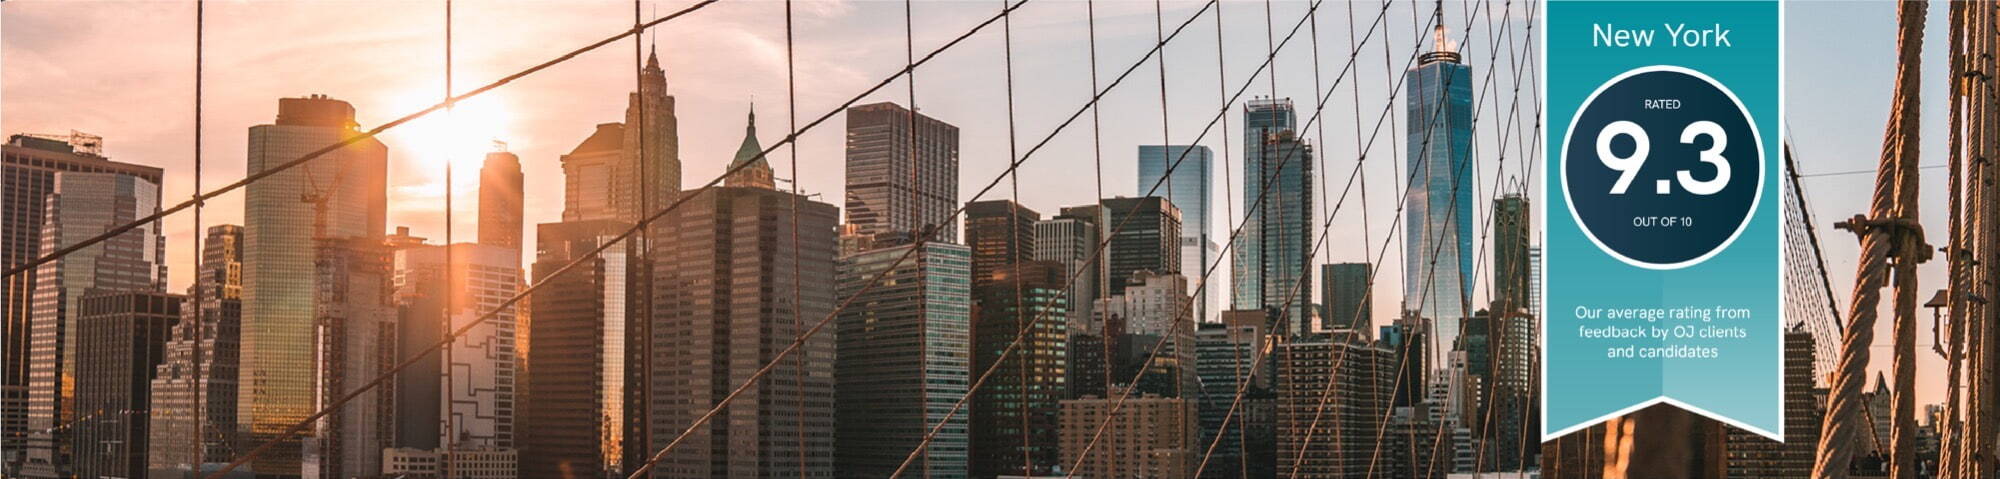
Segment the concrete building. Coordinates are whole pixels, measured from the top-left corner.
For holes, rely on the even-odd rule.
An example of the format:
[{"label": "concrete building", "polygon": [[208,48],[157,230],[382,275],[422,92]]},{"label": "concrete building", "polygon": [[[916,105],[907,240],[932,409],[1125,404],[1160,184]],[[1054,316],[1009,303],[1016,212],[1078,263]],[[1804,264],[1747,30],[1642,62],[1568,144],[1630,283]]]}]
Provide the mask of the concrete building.
[{"label": "concrete building", "polygon": [[[170,334],[162,364],[157,367],[151,386],[149,470],[157,471],[193,471],[198,464],[228,462],[234,458],[233,437],[237,430],[238,352],[241,330],[241,309],[242,227],[235,225],[210,226],[203,242],[201,267],[186,303],[180,307],[181,318]],[[189,438],[201,437],[199,446],[192,445]]]},{"label": "concrete building", "polygon": [[[647,435],[654,446],[671,441],[787,347],[816,320],[832,313],[835,304],[834,271],[838,211],[834,206],[782,191],[755,187],[719,187],[702,190],[655,225],[654,316],[651,321]],[[735,399],[725,416],[699,427],[658,463],[657,474],[668,477],[746,477],[795,474],[803,468],[811,477],[827,477],[833,474],[834,398],[834,337],[818,333],[799,347],[793,360],[780,361],[750,389]],[[790,238],[795,231],[800,236],[796,249]]]},{"label": "concrete building", "polygon": [[1371,462],[1376,461],[1377,434],[1382,431],[1390,411],[1396,357],[1392,351],[1379,345],[1363,342],[1358,334],[1349,332],[1298,338],[1277,351],[1278,373],[1277,402],[1278,406],[1277,467],[1288,477],[1313,478],[1363,478],[1371,474]]},{"label": "concrete building", "polygon": [[[972,373],[978,375],[992,368],[993,376],[970,401],[971,462],[970,467],[972,477],[990,477],[1006,474],[1048,474],[1055,471],[1059,457],[1061,400],[1067,398],[1067,326],[1064,319],[1068,305],[1063,302],[1063,267],[1057,263],[1027,261],[993,272],[988,283],[973,286],[974,313]],[[1003,361],[1002,355],[1019,336],[1024,339]],[[969,232],[968,238],[980,237]]]},{"label": "concrete building", "polygon": [[845,207],[848,223],[856,226],[861,235],[899,232],[918,233],[930,228],[938,229],[937,241],[956,243],[959,237],[949,218],[958,205],[959,131],[957,127],[890,102],[853,106],[846,110]]},{"label": "concrete building", "polygon": [[[911,254],[912,244],[888,245],[840,258],[837,270],[838,298],[857,296],[836,318],[835,393],[835,468],[839,477],[886,477],[892,473],[930,430],[944,425],[907,473],[919,477],[966,478],[969,453],[966,413],[946,417],[945,412],[965,397],[970,384],[970,251],[964,246],[932,242]],[[880,275],[881,283],[863,293],[861,288]]]},{"label": "concrete building", "polygon": [[1102,257],[1107,264],[1106,273],[1108,295],[1122,294],[1129,285],[1136,284],[1134,277],[1139,271],[1150,271],[1156,273],[1179,273],[1182,266],[1180,240],[1182,225],[1180,210],[1172,203],[1161,197],[1129,198],[1120,197],[1100,200],[1108,216],[1105,224],[1111,230],[1108,249]]},{"label": "concrete building", "polygon": [[[386,374],[400,357],[396,338],[399,321],[393,292],[393,254],[381,238],[320,239],[314,255],[315,272],[314,333],[310,352],[314,368],[312,401],[307,407],[312,411],[328,408],[364,384]],[[394,409],[394,390],[374,387],[312,422],[301,451],[301,468],[303,477],[337,479],[381,471],[381,451],[392,443],[398,419]]]},{"label": "concrete building", "polygon": [[[1212,236],[1213,227],[1211,223],[1213,155],[1209,147],[1198,145],[1139,145],[1138,150],[1138,187],[1142,195],[1156,184],[1160,185],[1151,196],[1165,197],[1182,212],[1181,265],[1178,271],[1190,278],[1201,278],[1219,259],[1219,247]],[[1224,287],[1207,287],[1195,302],[1195,317],[1201,321],[1215,321],[1219,312],[1213,307],[1214,299]],[[1200,286],[1191,282],[1190,287]]]},{"label": "concrete building", "polygon": [[[0,266],[11,269],[40,257],[47,211],[46,196],[56,191],[59,176],[64,172],[124,175],[155,185],[161,184],[162,169],[111,161],[102,156],[102,138],[74,132],[66,137],[43,135],[13,135],[0,149],[0,205]],[[5,356],[0,359],[0,402],[0,442],[17,446],[0,451],[0,473],[17,473],[27,455],[25,447],[29,425],[30,355],[33,347],[31,317],[34,292],[38,282],[35,268],[9,278],[0,287],[0,304],[4,304]]]},{"label": "concrete building", "polygon": [[[1203,324],[1196,335],[1196,367],[1200,388],[1197,397],[1202,444],[1216,444],[1211,464],[1241,466],[1213,468],[1202,477],[1274,477],[1276,461],[1276,361],[1269,353],[1275,346],[1273,329],[1275,314],[1267,310],[1224,311],[1222,324]],[[1236,405],[1237,415],[1225,430],[1223,426],[1239,389],[1243,390],[1244,401]]]},{"label": "concrete building", "polygon": [[75,397],[78,414],[87,418],[74,422],[75,477],[134,477],[146,475],[147,464],[150,388],[156,366],[162,361],[169,331],[179,319],[182,297],[165,293],[94,290],[78,300],[78,319],[75,334],[78,362]]},{"label": "concrete building", "polygon": [[[1786,442],[1773,441],[1753,433],[1732,427],[1726,428],[1728,478],[1802,478],[1810,476],[1819,439],[1822,417],[1814,397],[1813,351],[1815,341],[1810,333],[1801,326],[1787,329],[1784,335],[1784,433]],[[1932,416],[1934,426],[1940,416]]]},{"label": "concrete building", "polygon": [[[243,318],[238,419],[248,441],[259,443],[279,438],[287,428],[306,419],[315,409],[315,309],[315,239],[379,239],[385,229],[387,149],[379,140],[365,139],[244,187],[244,219]],[[281,98],[275,123],[250,127],[247,171],[254,173],[283,164],[360,134],[353,107],[346,102],[317,94],[305,98]],[[298,439],[286,439],[247,465],[259,474],[293,475],[300,474]]]},{"label": "concrete building", "polygon": [[520,426],[521,476],[539,478],[580,478],[623,477],[628,425],[640,407],[626,404],[627,380],[640,369],[636,345],[639,319],[628,311],[633,265],[632,242],[621,242],[559,276],[554,271],[611,240],[630,225],[613,220],[544,223],[538,226],[535,280],[545,285],[531,296],[534,321],[528,326],[536,347],[527,351],[526,387],[536,394],[524,409]]},{"label": "concrete building", "polygon": [[[1067,304],[1092,305],[1098,298],[1105,257],[1097,252],[1105,226],[1101,225],[1102,209],[1093,204],[1063,208],[1061,213],[1049,219],[1036,222],[1034,226],[1036,241],[1032,259],[1036,261],[1051,261],[1064,265],[1067,275],[1075,278],[1068,290]],[[1068,320],[1072,333],[1088,330],[1091,312],[1089,308],[1077,307],[1069,311]]]},{"label": "concrete building", "polygon": [[[107,241],[102,246],[84,249],[36,267],[28,312],[27,372],[28,383],[26,461],[21,472],[27,477],[66,477],[72,473],[75,428],[62,426],[77,423],[88,413],[76,407],[80,360],[76,332],[80,326],[79,301],[94,291],[131,292],[164,292],[166,276],[164,240],[158,224],[148,224]],[[46,194],[36,202],[42,209],[38,255],[52,253],[159,210],[160,193],[156,170],[145,173],[156,179],[120,172],[60,171],[52,173]]]},{"label": "concrete building", "polygon": [[1204,445],[1195,443],[1199,430],[1195,416],[1193,400],[1185,398],[1167,398],[1147,394],[1127,397],[1121,405],[1115,398],[1088,397],[1061,401],[1061,460],[1065,468],[1076,465],[1072,472],[1078,477],[1121,477],[1171,479],[1191,477]]}]

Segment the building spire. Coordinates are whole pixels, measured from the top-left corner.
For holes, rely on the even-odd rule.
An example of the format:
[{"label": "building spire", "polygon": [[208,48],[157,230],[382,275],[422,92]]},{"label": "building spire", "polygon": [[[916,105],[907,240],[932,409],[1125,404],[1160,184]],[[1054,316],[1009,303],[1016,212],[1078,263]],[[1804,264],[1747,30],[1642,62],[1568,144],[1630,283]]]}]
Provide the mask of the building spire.
[{"label": "building spire", "polygon": [[[763,149],[756,136],[755,123],[754,100],[747,115],[745,137],[729,167],[734,170],[725,180],[725,186],[758,187],[769,189],[776,189],[773,173],[766,158],[762,155]],[[735,168],[746,163],[752,163],[740,169]]]}]

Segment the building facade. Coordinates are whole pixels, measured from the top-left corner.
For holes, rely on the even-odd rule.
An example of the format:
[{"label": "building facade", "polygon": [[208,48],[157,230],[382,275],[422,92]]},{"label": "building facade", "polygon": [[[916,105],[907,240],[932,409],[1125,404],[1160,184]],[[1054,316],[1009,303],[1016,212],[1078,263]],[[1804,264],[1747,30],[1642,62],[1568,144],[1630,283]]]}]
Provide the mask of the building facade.
[{"label": "building facade", "polygon": [[[393,256],[387,244],[380,238],[319,239],[315,254],[314,342],[309,350],[314,370],[310,379],[314,391],[308,411],[326,409],[364,385],[387,373],[402,357],[397,349],[398,318],[393,289]],[[313,421],[301,447],[300,466],[303,477],[334,479],[365,475],[381,470],[382,450],[393,444],[395,428],[402,422],[395,412],[395,388],[372,388],[335,407],[332,412]]]},{"label": "building facade", "polygon": [[[970,468],[972,477],[1049,474],[1056,470],[1060,443],[1060,400],[1067,398],[1067,329],[1061,264],[1028,261],[994,272],[989,283],[974,285],[973,374],[983,374],[991,368],[993,376],[970,401],[971,455]],[[1021,343],[1010,353],[1006,352],[1018,337]]]},{"label": "building facade", "polygon": [[[234,438],[236,428],[241,310],[242,226],[233,225],[209,226],[202,247],[201,265],[186,304],[181,306],[181,319],[171,332],[162,364],[157,368],[151,386],[149,471],[193,471],[197,464],[227,462],[235,458]],[[199,437],[199,446],[189,444],[189,438]]]},{"label": "building facade", "polygon": [[1530,264],[1529,255],[1533,232],[1530,213],[1530,204],[1526,197],[1516,194],[1510,194],[1494,200],[1492,213],[1493,247],[1492,263],[1494,308],[1499,311],[1511,311],[1518,310],[1533,314],[1540,314],[1529,309],[1531,290],[1540,286],[1530,283]]},{"label": "building facade", "polygon": [[1107,214],[1106,226],[1111,229],[1108,249],[1102,257],[1107,264],[1106,273],[1107,291],[1109,295],[1123,294],[1128,285],[1135,284],[1134,278],[1141,270],[1156,273],[1180,273],[1182,265],[1180,239],[1183,224],[1180,210],[1172,203],[1161,197],[1127,198],[1120,197],[1100,200]]},{"label": "building facade", "polygon": [[1474,262],[1473,201],[1475,196],[1472,163],[1472,90],[1471,69],[1460,61],[1460,55],[1443,43],[1440,29],[1440,41],[1431,52],[1421,55],[1418,65],[1405,73],[1407,115],[1406,162],[1404,171],[1413,178],[1404,193],[1404,287],[1402,307],[1436,323],[1437,345],[1450,345],[1458,338],[1458,321],[1469,315]]},{"label": "building facade", "polygon": [[[671,441],[788,346],[815,321],[834,312],[834,272],[838,211],[834,206],[789,193],[754,187],[717,187],[703,190],[656,224],[653,234],[658,256],[653,276],[655,308],[648,339],[651,343],[647,434],[655,448]],[[834,397],[834,337],[817,333],[799,347],[794,360],[781,361],[734,401],[726,414],[691,431],[684,442],[658,462],[657,475],[667,477],[748,477],[795,473],[803,468],[811,478],[833,475]],[[795,231],[801,240],[795,246],[789,239]]]},{"label": "building facade", "polygon": [[517,257],[522,246],[523,226],[523,175],[518,155],[504,151],[497,151],[486,154],[480,173],[478,220],[478,243],[514,250]]},{"label": "building facade", "polygon": [[531,295],[533,321],[528,326],[536,347],[527,351],[528,363],[534,365],[525,373],[525,387],[536,394],[523,410],[520,473],[522,477],[570,479],[622,477],[629,422],[640,405],[626,405],[628,371],[636,372],[642,356],[635,347],[638,318],[628,311],[632,271],[632,241],[619,242],[570,270],[557,274],[556,270],[608,242],[631,225],[613,220],[544,223],[538,226],[536,281],[544,285]]},{"label": "building facade", "polygon": [[917,233],[934,228],[938,235],[932,239],[956,243],[959,237],[949,218],[958,205],[959,132],[958,127],[889,102],[853,106],[846,110],[845,208],[848,223],[856,226],[860,234],[869,235],[894,232]]},{"label": "building facade", "polygon": [[1314,220],[1313,148],[1295,134],[1293,105],[1289,99],[1262,99],[1251,101],[1245,108],[1246,135],[1255,133],[1259,136],[1246,137],[1243,202],[1245,215],[1243,233],[1233,259],[1234,309],[1278,308],[1284,315],[1279,319],[1290,334],[1311,333],[1312,302],[1311,271],[1308,262],[1313,233],[1318,222]]},{"label": "building facade", "polygon": [[1194,443],[1200,432],[1194,416],[1194,401],[1184,398],[1168,398],[1147,394],[1126,397],[1121,403],[1114,399],[1091,397],[1061,401],[1061,458],[1065,468],[1076,465],[1072,473],[1078,477],[1128,477],[1158,479],[1189,478],[1200,459],[1199,454],[1205,444]]},{"label": "building facade", "polygon": [[[969,453],[966,413],[947,416],[945,412],[964,398],[971,382],[969,347],[971,339],[970,251],[963,246],[931,241],[912,254],[915,245],[886,246],[840,258],[837,273],[839,298],[858,296],[836,317],[835,394],[835,467],[838,477],[885,477],[891,474],[932,429],[939,430],[909,471],[914,476],[941,478],[966,478]],[[863,288],[880,275],[880,283],[864,292]]]},{"label": "building facade", "polygon": [[[259,443],[280,438],[289,427],[306,419],[315,409],[316,292],[315,239],[379,238],[385,229],[387,147],[371,137],[245,186],[244,215],[243,325],[240,349],[238,420],[249,441]],[[277,119],[271,124],[253,126],[249,132],[248,171],[253,173],[288,162],[360,134],[351,104],[317,94],[307,98],[280,98]],[[299,440],[288,438],[247,465],[259,474],[299,475]]]},{"label": "building facade", "polygon": [[[1238,478],[1266,478],[1275,476],[1276,455],[1275,360],[1269,353],[1275,346],[1274,335],[1275,316],[1271,310],[1225,310],[1221,324],[1203,324],[1196,334],[1196,371],[1200,379],[1197,399],[1202,444],[1215,444],[1210,463],[1224,466],[1203,471],[1202,477]],[[1244,400],[1235,405],[1237,416],[1224,425],[1240,388]]]},{"label": "building facade", "polygon": [[[1035,247],[1031,260],[1056,262],[1064,265],[1066,273],[1073,278],[1066,300],[1066,304],[1092,304],[1100,293],[1100,282],[1104,266],[1104,256],[1097,251],[1103,228],[1100,224],[1101,214],[1092,214],[1103,211],[1096,205],[1063,208],[1061,215],[1035,222]],[[1087,329],[1091,312],[1088,308],[1071,308],[1068,317],[1072,333]]]},{"label": "building facade", "polygon": [[[423,353],[444,338],[445,331],[470,327],[451,344],[449,354],[430,358],[403,370],[397,377],[395,404],[397,419],[394,447],[437,449],[481,448],[511,450],[516,447],[516,338],[515,307],[504,303],[519,291],[519,254],[511,248],[475,243],[449,245],[410,245],[394,250],[394,293],[400,318],[397,330],[399,359]],[[493,315],[490,319],[472,324],[490,311]]]},{"label": "building facade", "polygon": [[996,282],[1013,265],[1029,261],[1034,257],[1037,247],[1035,224],[1042,217],[1039,213],[1013,201],[1004,199],[976,201],[967,204],[964,211],[965,236],[972,255],[972,282],[974,286]]},{"label": "building facade", "polygon": [[1364,337],[1372,336],[1373,325],[1371,265],[1367,263],[1336,263],[1321,265],[1321,303],[1325,309],[1323,329],[1329,332],[1351,331],[1361,333]]},{"label": "building facade", "polygon": [[1344,332],[1298,339],[1283,346],[1278,355],[1278,467],[1288,477],[1313,478],[1363,478],[1371,475],[1370,463],[1377,460],[1378,435],[1388,417],[1396,356],[1388,349],[1365,342],[1356,333]]},{"label": "building facade", "polygon": [[150,388],[156,367],[164,358],[169,331],[179,319],[182,297],[158,292],[123,292],[96,290],[79,299],[77,335],[78,363],[75,400],[78,413],[91,417],[74,423],[76,477],[137,477],[147,475],[147,464]]},{"label": "building facade", "polygon": [[[1208,147],[1199,145],[1139,145],[1138,150],[1138,187],[1142,190],[1155,189],[1149,196],[1165,197],[1180,210],[1182,219],[1180,272],[1190,278],[1202,278],[1219,258],[1219,248],[1213,237],[1210,211],[1213,203],[1212,192],[1213,153]],[[1203,321],[1213,321],[1219,313],[1211,306],[1222,287],[1208,287],[1195,300],[1195,317]]]}]

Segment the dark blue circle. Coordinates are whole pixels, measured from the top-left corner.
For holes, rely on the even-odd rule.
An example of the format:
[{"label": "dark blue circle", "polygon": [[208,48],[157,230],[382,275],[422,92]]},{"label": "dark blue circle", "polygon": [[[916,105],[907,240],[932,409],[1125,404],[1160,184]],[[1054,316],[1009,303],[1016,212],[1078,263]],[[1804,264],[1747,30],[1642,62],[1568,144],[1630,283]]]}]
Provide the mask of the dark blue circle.
[{"label": "dark blue circle", "polygon": [[[1582,107],[1566,138],[1561,165],[1566,196],[1579,224],[1600,245],[1625,260],[1657,268],[1685,266],[1725,246],[1750,218],[1764,172],[1763,150],[1747,112],[1720,85],[1688,72],[1670,69],[1646,71],[1616,79]],[[1622,172],[1607,166],[1597,154],[1597,141],[1606,127],[1618,121],[1636,122],[1648,136],[1649,154],[1623,194],[1610,193]],[[1707,195],[1694,194],[1676,178],[1684,170],[1695,181],[1716,179],[1718,168],[1701,160],[1701,152],[1714,147],[1714,139],[1706,135],[1693,136],[1691,143],[1681,143],[1683,131],[1700,120],[1715,123],[1728,139],[1720,154],[1731,169],[1730,178],[1720,191]],[[1617,135],[1610,145],[1611,154],[1629,158],[1638,146],[1630,135]],[[1657,191],[1661,180],[1667,181],[1665,195]]]}]

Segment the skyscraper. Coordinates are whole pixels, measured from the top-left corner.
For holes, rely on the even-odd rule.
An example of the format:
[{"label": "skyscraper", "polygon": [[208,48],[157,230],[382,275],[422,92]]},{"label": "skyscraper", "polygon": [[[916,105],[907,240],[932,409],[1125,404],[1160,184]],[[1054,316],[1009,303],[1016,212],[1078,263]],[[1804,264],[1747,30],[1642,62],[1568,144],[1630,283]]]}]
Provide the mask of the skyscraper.
[{"label": "skyscraper", "polygon": [[[1067,337],[1062,265],[1050,262],[1023,261],[992,272],[988,282],[974,285],[973,375],[994,369],[993,376],[970,401],[970,424],[972,455],[970,466],[972,477],[1050,474],[1058,466],[1060,439],[1060,401],[1068,396],[1066,380]],[[1002,360],[1002,353],[1025,332],[1023,342]]]},{"label": "skyscraper", "polygon": [[1530,290],[1540,286],[1530,283],[1529,258],[1531,227],[1528,199],[1518,194],[1509,194],[1494,200],[1492,216],[1493,226],[1493,279],[1495,308],[1501,310],[1526,310],[1530,304]]},{"label": "skyscraper", "polygon": [[1778,442],[1735,427],[1726,428],[1727,468],[1730,477],[1808,477],[1812,471],[1815,451],[1821,431],[1821,416],[1815,395],[1813,366],[1814,342],[1812,335],[1801,327],[1790,327],[1784,333],[1784,426],[1785,442]]},{"label": "skyscraper", "polygon": [[[252,444],[274,439],[314,412],[315,252],[315,239],[380,238],[385,225],[387,148],[371,137],[246,186],[244,216],[243,317],[238,421]],[[276,122],[249,128],[248,170],[253,173],[291,161],[359,134],[352,105],[323,95],[280,99]],[[299,442],[294,438],[268,450],[248,465],[259,474],[299,474]]]},{"label": "skyscraper", "polygon": [[[1201,444],[1215,444],[1211,464],[1244,464],[1242,469],[1224,467],[1205,473],[1203,477],[1233,477],[1264,478],[1275,477],[1276,449],[1275,359],[1265,351],[1276,346],[1271,343],[1275,317],[1270,310],[1225,310],[1221,324],[1203,324],[1196,334],[1196,368],[1199,379],[1198,404]],[[1243,390],[1243,400],[1237,404],[1237,415],[1224,424],[1239,389]]]},{"label": "skyscraper", "polygon": [[1034,256],[1037,244],[1034,225],[1040,218],[1040,214],[1011,200],[979,200],[968,204],[964,210],[965,235],[972,254],[972,284],[976,286],[998,281],[1001,274],[1012,265],[1031,260]]},{"label": "skyscraper", "polygon": [[[163,292],[165,283],[164,240],[157,224],[149,224],[105,242],[102,246],[84,249],[37,267],[30,309],[30,342],[27,356],[29,377],[27,461],[22,474],[29,477],[70,474],[73,428],[59,427],[76,422],[88,412],[74,408],[79,369],[79,300],[92,291],[137,292]],[[160,187],[153,181],[127,174],[64,171],[55,173],[50,191],[41,200],[40,253],[47,254],[97,235],[114,227],[159,210]]]},{"label": "skyscraper", "polygon": [[632,242],[622,242],[558,276],[556,270],[610,240],[630,226],[612,219],[538,224],[536,281],[544,285],[532,294],[533,322],[528,326],[537,346],[527,352],[531,366],[525,377],[526,388],[533,390],[536,398],[527,404],[522,418],[521,477],[571,479],[623,477],[628,417],[642,405],[625,403],[628,371],[639,371],[637,348],[630,346],[638,318],[628,312]]},{"label": "skyscraper", "polygon": [[626,127],[623,123],[601,123],[596,126],[592,134],[566,154],[559,157],[565,178],[563,221],[620,220],[630,222],[618,211],[617,200],[616,178],[635,175],[624,163],[623,142]]},{"label": "skyscraper", "polygon": [[[1099,245],[1102,228],[1099,224],[1102,216],[1100,207],[1093,205],[1062,208],[1062,213],[1052,218],[1036,222],[1034,226],[1036,242],[1032,257],[1034,261],[1048,261],[1062,264],[1069,275],[1075,277],[1065,301],[1069,304],[1093,304],[1100,292],[1099,282],[1103,266],[1103,256],[1094,256]],[[1078,307],[1070,309],[1068,317],[1072,334],[1079,332],[1090,319],[1090,309]]]},{"label": "skyscraper", "polygon": [[[475,243],[449,245],[410,245],[394,251],[394,287],[400,316],[398,358],[413,357],[443,339],[445,328],[460,329],[488,312],[497,311],[492,318],[473,326],[452,343],[449,362],[435,353],[398,374],[396,393],[397,434],[393,446],[429,450],[451,446],[455,451],[479,448],[514,449],[516,408],[515,379],[515,307],[500,307],[517,292],[520,281],[519,254],[510,248]],[[440,440],[443,414],[451,414],[450,444]],[[450,387],[441,390],[444,369],[449,368]],[[443,319],[448,300],[451,321]]]},{"label": "skyscraper", "polygon": [[1324,328],[1328,331],[1351,330],[1365,337],[1372,337],[1372,297],[1370,293],[1370,265],[1366,263],[1335,263],[1320,266],[1323,284],[1321,290],[1321,304],[1325,305]]},{"label": "skyscraper", "polygon": [[1302,142],[1291,129],[1293,113],[1291,100],[1252,100],[1245,110],[1247,130],[1262,133],[1246,155],[1244,199],[1245,211],[1244,231],[1233,259],[1234,291],[1234,310],[1274,308],[1286,313],[1279,318],[1281,327],[1292,334],[1310,333],[1312,303],[1311,272],[1307,263],[1316,222],[1313,217],[1312,147]]},{"label": "skyscraper", "polygon": [[1133,394],[1121,402],[1113,398],[1091,397],[1061,401],[1061,419],[1060,428],[1062,465],[1078,464],[1075,474],[1079,477],[1138,477],[1158,479],[1190,478],[1205,444],[1194,443],[1200,431],[1192,418],[1194,403],[1192,399],[1163,397],[1151,394]]},{"label": "skyscraper", "polygon": [[80,413],[90,415],[90,420],[75,421],[75,470],[77,477],[137,477],[146,475],[149,418],[148,399],[155,368],[162,360],[169,331],[178,320],[182,297],[159,292],[94,290],[80,299],[76,334],[79,364],[76,380],[76,406]]},{"label": "skyscraper", "polygon": [[646,64],[641,72],[638,89],[629,95],[624,124],[622,143],[623,173],[612,177],[612,197],[619,219],[633,223],[662,209],[681,188],[681,161],[679,156],[678,127],[675,111],[675,98],[667,92],[668,86],[656,52],[649,52]]},{"label": "skyscraper", "polygon": [[[772,170],[767,159],[760,155],[763,149],[757,139],[754,109],[754,105],[747,116],[745,135],[728,168],[735,171],[725,178],[724,186],[753,187],[768,189],[776,189]],[[735,168],[746,164],[751,165],[739,170]]]},{"label": "skyscraper", "polygon": [[1182,213],[1172,202],[1160,197],[1128,198],[1122,197],[1100,200],[1108,215],[1107,226],[1116,230],[1111,233],[1108,250],[1102,257],[1108,264],[1107,272],[1108,292],[1112,295],[1122,294],[1139,271],[1150,271],[1154,273],[1181,273],[1181,245]]},{"label": "skyscraper", "polygon": [[[56,189],[57,177],[64,172],[121,174],[159,185],[163,171],[157,168],[110,161],[101,156],[102,138],[80,133],[74,133],[66,138],[31,135],[13,135],[6,144],[0,146],[0,170],[4,170],[4,192],[0,194],[0,256],[0,266],[11,269],[38,257],[43,240],[42,232],[47,208],[44,198]],[[25,444],[28,426],[31,336],[31,299],[37,283],[36,271],[32,269],[8,278],[0,291],[0,302],[5,304],[5,356],[0,359],[0,412],[0,442],[12,445]],[[16,473],[25,457],[25,447],[16,446],[0,451],[0,473]]]},{"label": "skyscraper", "polygon": [[1436,323],[1437,345],[1448,346],[1458,337],[1457,322],[1470,313],[1473,260],[1473,190],[1471,161],[1472,117],[1470,68],[1460,62],[1460,55],[1451,49],[1439,24],[1434,50],[1419,57],[1419,65],[1406,72],[1407,96],[1407,172],[1413,179],[1405,193],[1404,308]]},{"label": "skyscraper", "polygon": [[479,243],[508,249],[516,252],[517,257],[522,246],[523,224],[523,174],[518,156],[505,150],[487,153],[480,174],[478,221]]},{"label": "skyscraper", "polygon": [[[932,428],[945,424],[912,466],[912,477],[967,478],[968,442],[965,412],[947,418],[945,412],[964,398],[970,383],[970,251],[964,246],[929,241],[918,252],[910,253],[913,244],[886,246],[840,258],[837,270],[838,298],[860,295],[836,319],[835,392],[836,435],[833,443],[836,474],[842,477],[887,477]],[[881,283],[863,293],[863,287],[880,274]]]},{"label": "skyscraper", "polygon": [[[759,187],[718,187],[702,190],[655,225],[654,313],[651,329],[650,393],[647,456],[680,434],[765,364],[771,364],[811,323],[832,313],[836,299],[832,283],[838,215],[836,207],[798,195]],[[818,333],[795,350],[795,359],[780,361],[720,417],[697,428],[658,463],[657,474],[666,477],[756,477],[791,474],[805,468],[808,475],[827,476],[833,473],[834,398],[834,337]],[[795,231],[800,239],[796,246],[789,239]]]},{"label": "skyscraper", "polygon": [[[313,305],[312,366],[310,380],[313,393],[307,411],[332,407],[351,392],[385,374],[402,357],[397,349],[398,316],[394,299],[392,253],[380,236],[318,240],[313,254],[316,277],[310,282],[316,286]],[[304,478],[339,479],[381,471],[382,450],[393,443],[394,428],[402,420],[395,414],[393,390],[373,387],[313,421],[302,443],[299,467]]]},{"label": "skyscraper", "polygon": [[[154,471],[189,470],[202,463],[226,462],[234,458],[233,439],[237,427],[238,357],[241,329],[242,226],[217,225],[209,227],[203,245],[201,268],[187,304],[181,305],[181,320],[174,326],[165,351],[165,358],[158,367],[151,385],[149,469]],[[202,438],[199,450],[187,443],[196,437]],[[196,417],[203,421],[197,436]],[[197,293],[201,303],[193,302]],[[201,321],[198,336],[196,322]]]},{"label": "skyscraper", "polygon": [[957,127],[890,102],[853,106],[846,110],[847,125],[845,173],[846,183],[845,205],[848,223],[856,225],[862,235],[896,232],[916,233],[933,226],[939,230],[937,240],[958,243],[958,234],[948,220],[958,204],[959,133]]},{"label": "skyscraper", "polygon": [[1363,342],[1350,331],[1311,336],[1285,344],[1276,352],[1278,367],[1277,403],[1278,407],[1278,469],[1297,471],[1297,478],[1361,478],[1373,473],[1371,463],[1381,458],[1375,454],[1391,402],[1391,392],[1396,355],[1379,345]]},{"label": "skyscraper", "polygon": [[[1218,247],[1213,240],[1210,210],[1212,203],[1212,151],[1204,145],[1140,145],[1138,152],[1138,187],[1142,195],[1155,184],[1161,184],[1152,196],[1164,197],[1181,210],[1182,219],[1180,272],[1191,280],[1190,287],[1196,287],[1199,280],[1218,259]],[[1211,304],[1221,287],[1212,286],[1204,289],[1201,297],[1196,298],[1195,319],[1202,321],[1214,319],[1216,313]],[[1170,175],[1172,180],[1162,183],[1161,179]]]}]

